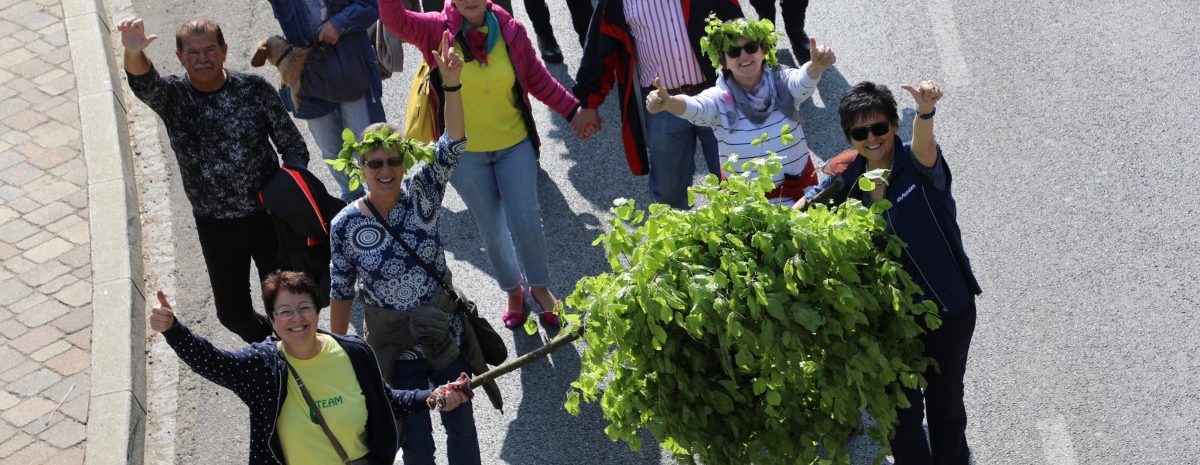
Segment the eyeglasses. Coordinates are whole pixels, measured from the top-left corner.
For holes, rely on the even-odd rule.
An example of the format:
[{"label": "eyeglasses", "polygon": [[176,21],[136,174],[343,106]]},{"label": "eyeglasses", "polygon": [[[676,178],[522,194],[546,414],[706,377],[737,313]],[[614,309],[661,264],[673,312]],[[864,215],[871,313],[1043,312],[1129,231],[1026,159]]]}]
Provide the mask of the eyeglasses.
[{"label": "eyeglasses", "polygon": [[726,50],[726,55],[730,58],[738,58],[743,51],[748,54],[754,54],[760,50],[760,44],[756,42],[749,42],[744,45],[740,46],[735,45]]},{"label": "eyeglasses", "polygon": [[382,168],[385,163],[386,162],[387,166],[394,167],[398,167],[403,165],[403,158],[387,158],[386,161],[384,159],[379,159],[367,160],[362,163],[366,167],[374,170]]},{"label": "eyeglasses", "polygon": [[849,133],[852,139],[856,141],[862,141],[868,139],[868,131],[876,136],[883,136],[890,131],[890,124],[887,122],[880,122],[867,126],[855,127],[850,129]]},{"label": "eyeglasses", "polygon": [[311,305],[303,305],[294,310],[283,310],[275,311],[274,314],[276,320],[288,320],[295,316],[299,316],[304,317],[312,315],[316,312],[316,308]]}]

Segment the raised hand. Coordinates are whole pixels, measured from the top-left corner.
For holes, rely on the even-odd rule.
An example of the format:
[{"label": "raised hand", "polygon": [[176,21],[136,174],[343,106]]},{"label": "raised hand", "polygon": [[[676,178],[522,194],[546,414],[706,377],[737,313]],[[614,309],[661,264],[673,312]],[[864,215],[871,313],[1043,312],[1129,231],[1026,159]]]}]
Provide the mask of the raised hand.
[{"label": "raised hand", "polygon": [[332,45],[336,45],[340,36],[340,34],[336,27],[331,23],[327,21],[319,27],[317,40],[320,42]]},{"label": "raised hand", "polygon": [[438,50],[433,53],[434,58],[437,64],[442,78],[443,87],[453,87],[460,85],[460,76],[463,65],[463,61],[455,52],[454,47],[450,46],[450,36],[449,31],[443,31],[443,35]]},{"label": "raised hand", "polygon": [[143,20],[137,16],[132,16],[121,20],[118,24],[118,29],[121,33],[122,46],[128,50],[134,52],[138,52],[142,51],[159,36],[154,34],[147,36],[145,32]]},{"label": "raised hand", "polygon": [[599,116],[597,110],[580,107],[576,112],[570,122],[573,129],[581,139],[586,139],[599,130],[602,125],[602,120]]},{"label": "raised hand", "polygon": [[912,95],[917,106],[917,112],[920,114],[927,114],[933,110],[935,105],[943,95],[940,85],[936,81],[924,80],[916,87],[906,84],[902,84],[901,88],[907,91]]},{"label": "raised hand", "polygon": [[171,328],[175,322],[175,317],[171,306],[164,292],[161,289],[156,292],[159,304],[152,309],[149,321],[150,327],[155,331],[161,333]]},{"label": "raised hand", "polygon": [[818,44],[816,39],[809,37],[810,47],[810,60],[811,66],[819,67],[822,72],[831,66],[836,62],[836,57],[832,49],[826,45]]},{"label": "raised hand", "polygon": [[671,98],[669,93],[663,84],[660,77],[655,77],[654,82],[655,90],[649,93],[646,98],[646,107],[649,112],[653,114],[661,112],[667,109],[667,105]]}]

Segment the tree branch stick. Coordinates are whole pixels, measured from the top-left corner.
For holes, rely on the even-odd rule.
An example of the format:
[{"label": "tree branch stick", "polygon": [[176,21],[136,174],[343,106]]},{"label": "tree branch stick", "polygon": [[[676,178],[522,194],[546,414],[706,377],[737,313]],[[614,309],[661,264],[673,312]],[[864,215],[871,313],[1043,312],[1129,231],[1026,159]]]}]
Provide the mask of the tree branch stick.
[{"label": "tree branch stick", "polygon": [[584,328],[581,322],[569,330],[562,332],[548,343],[515,359],[510,360],[485,372],[474,377],[470,381],[470,387],[473,389],[493,380],[498,377],[516,370],[556,351],[560,348],[577,340],[582,336]]}]

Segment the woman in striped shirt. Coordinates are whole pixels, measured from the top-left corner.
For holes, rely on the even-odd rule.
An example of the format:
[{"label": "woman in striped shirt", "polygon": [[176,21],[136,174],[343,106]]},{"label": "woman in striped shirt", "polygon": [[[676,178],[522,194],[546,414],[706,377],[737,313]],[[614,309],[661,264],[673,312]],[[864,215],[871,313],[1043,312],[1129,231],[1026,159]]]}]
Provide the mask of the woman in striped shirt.
[{"label": "woman in striped shirt", "polygon": [[[784,167],[773,179],[776,189],[767,194],[774,202],[790,204],[803,197],[805,190],[815,187],[818,179],[800,123],[798,105],[812,95],[822,74],[836,59],[832,50],[810,38],[811,60],[798,69],[781,67],[776,56],[777,36],[769,20],[751,21],[740,19],[725,22],[709,17],[709,33],[701,43],[701,48],[722,71],[716,85],[695,96],[669,94],[658,79],[654,82],[657,90],[646,95],[646,109],[652,113],[667,111],[694,124],[713,128],[722,154],[737,154],[739,161],[732,168],[740,172],[743,161],[767,156],[768,151],[776,153]],[[754,144],[765,133],[768,139]]]}]

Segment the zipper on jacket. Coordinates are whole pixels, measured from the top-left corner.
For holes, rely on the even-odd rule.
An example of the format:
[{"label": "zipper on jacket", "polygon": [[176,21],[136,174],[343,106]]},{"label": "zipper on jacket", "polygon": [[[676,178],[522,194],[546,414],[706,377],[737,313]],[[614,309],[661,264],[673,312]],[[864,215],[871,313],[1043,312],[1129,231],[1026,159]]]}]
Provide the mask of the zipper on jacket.
[{"label": "zipper on jacket", "polygon": [[[278,464],[284,465],[283,461],[279,459],[275,452],[274,442],[272,440],[275,436],[276,423],[280,415],[281,411],[284,390],[287,387],[282,384],[279,374],[276,377],[277,388],[276,390],[277,394],[274,419],[271,423],[268,438],[268,449]],[[276,351],[276,358],[284,356]],[[278,359],[275,364],[278,370]]]},{"label": "zipper on jacket", "polygon": [[[909,258],[920,275],[929,288],[929,291],[940,305],[944,309],[948,312],[949,310],[934,288],[931,281],[926,276],[913,255],[909,251],[907,247],[903,247],[904,252]],[[891,227],[892,219],[892,213],[889,209],[887,216],[889,224],[889,228]]]}]

